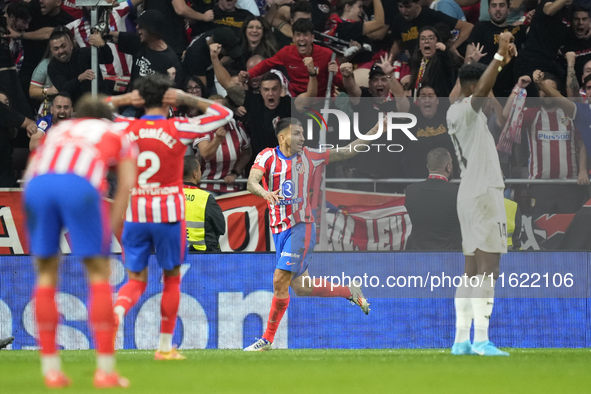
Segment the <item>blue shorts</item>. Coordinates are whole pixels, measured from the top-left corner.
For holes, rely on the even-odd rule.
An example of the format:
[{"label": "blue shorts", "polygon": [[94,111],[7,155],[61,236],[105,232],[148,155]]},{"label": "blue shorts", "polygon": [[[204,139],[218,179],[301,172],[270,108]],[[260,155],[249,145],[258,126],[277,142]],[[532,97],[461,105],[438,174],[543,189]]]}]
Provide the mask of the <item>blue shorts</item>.
[{"label": "blue shorts", "polygon": [[294,278],[299,277],[307,270],[312,258],[312,254],[316,243],[316,228],[314,223],[300,223],[295,226],[283,232],[273,235],[276,251],[277,262],[276,269],[291,271]]},{"label": "blue shorts", "polygon": [[186,237],[186,227],[184,221],[170,223],[147,223],[125,222],[122,237],[122,246],[124,262],[125,267],[132,272],[142,272],[148,265],[148,261],[152,250],[154,247],[159,266],[164,270],[170,270],[184,263],[188,245]]},{"label": "blue shorts", "polygon": [[110,229],[107,202],[103,200],[99,192],[85,179],[73,174],[45,174],[34,178],[29,182],[24,192],[24,203],[27,220],[27,226],[30,239],[30,253],[41,258],[46,258],[58,255],[59,251],[60,237],[62,229],[67,228],[69,232],[68,237],[70,241],[72,253],[81,257],[108,256],[110,251],[111,233]]}]

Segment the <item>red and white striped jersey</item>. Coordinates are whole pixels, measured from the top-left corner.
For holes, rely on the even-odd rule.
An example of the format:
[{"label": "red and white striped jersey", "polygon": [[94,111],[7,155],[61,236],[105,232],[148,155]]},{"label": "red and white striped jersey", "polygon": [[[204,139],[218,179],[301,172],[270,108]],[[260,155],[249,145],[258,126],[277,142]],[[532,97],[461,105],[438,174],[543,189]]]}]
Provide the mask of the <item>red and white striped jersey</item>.
[{"label": "red and white striped jersey", "polygon": [[84,15],[83,11],[81,7],[76,7],[75,0],[64,0],[61,5],[61,8],[73,17],[73,18],[78,19],[83,17]]},{"label": "red and white striped jersey", "polygon": [[[113,54],[113,64],[99,65],[102,73],[103,77],[130,77],[133,60],[132,56],[118,51],[116,45],[112,43],[107,43]],[[121,3],[113,9],[109,17],[109,25],[111,31],[127,32],[126,20],[132,9],[128,1]],[[88,38],[90,35],[90,21],[86,17],[82,17],[70,23],[66,27],[71,30],[74,35],[74,39],[80,48],[89,47]]]},{"label": "red and white striped jersey", "polygon": [[576,178],[578,174],[578,167],[576,151],[576,140],[581,138],[572,120],[567,117],[563,110],[559,108],[554,112],[548,112],[542,107],[532,107],[523,112],[523,127],[528,129],[528,143],[530,151],[529,162],[529,179],[565,179]]},{"label": "red and white striped jersey", "polygon": [[[207,161],[202,161],[202,179],[213,180],[223,180],[235,167],[242,154],[240,150],[250,148],[250,140],[241,123],[231,120],[226,126],[226,138],[217,148],[214,158]],[[216,183],[202,183],[199,187],[204,190],[216,192],[231,192],[240,190],[240,186]],[[202,141],[212,141],[215,136],[215,129],[213,131],[196,140],[193,146],[197,147]]]},{"label": "red and white striped jersey", "polygon": [[271,222],[270,224],[273,234],[281,233],[301,222],[308,223],[314,222],[309,196],[313,184],[314,172],[324,164],[328,164],[329,156],[329,151],[322,152],[304,147],[302,152],[289,158],[284,156],[278,147],[265,149],[259,153],[252,167],[264,172],[263,181],[263,187],[268,191],[280,190],[280,195],[284,198],[277,204],[273,205],[269,204],[269,209]]},{"label": "red and white striped jersey", "polygon": [[26,183],[34,177],[46,174],[75,174],[89,181],[89,183],[102,193],[108,190],[106,179],[106,174],[109,168],[115,166],[121,161],[127,159],[135,159],[138,154],[137,145],[126,138],[124,132],[118,130],[112,122],[98,119],[75,119],[61,122],[53,128],[51,133],[46,134],[38,148],[34,151],[25,176]]},{"label": "red and white striped jersey", "polygon": [[184,220],[183,165],[186,146],[204,134],[223,126],[230,120],[233,114],[230,110],[218,104],[212,104],[208,109],[205,114],[195,118],[174,118],[166,119],[161,116],[145,116],[140,119],[117,118],[117,122],[124,128],[127,136],[130,141],[137,143],[140,152],[138,156],[138,180],[131,193],[130,202],[126,214],[126,221],[144,223],[170,223]]}]

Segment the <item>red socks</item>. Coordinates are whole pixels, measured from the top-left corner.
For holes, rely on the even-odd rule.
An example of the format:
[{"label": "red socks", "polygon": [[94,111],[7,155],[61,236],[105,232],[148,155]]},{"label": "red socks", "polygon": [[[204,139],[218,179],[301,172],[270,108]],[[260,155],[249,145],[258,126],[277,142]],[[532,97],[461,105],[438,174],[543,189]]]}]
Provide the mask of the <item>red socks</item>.
[{"label": "red socks", "polygon": [[333,285],[332,282],[328,282],[327,280],[321,279],[321,283],[317,284],[315,280],[312,284],[313,288],[312,292],[309,296],[318,297],[342,297],[347,299],[352,296],[351,292],[349,288],[345,286],[341,286]]},{"label": "red socks", "polygon": [[114,306],[122,306],[126,312],[130,310],[138,301],[141,296],[145,290],[147,285],[145,282],[130,279],[128,283],[123,286],[119,291],[118,296],[116,302]]},{"label": "red socks", "polygon": [[174,331],[180,300],[180,289],[181,275],[174,277],[164,276],[164,284],[163,293],[161,301],[161,313],[162,317],[161,324],[161,333],[172,334]]},{"label": "red socks", "polygon": [[264,334],[263,333],[263,338],[267,339],[269,342],[273,342],[277,330],[281,320],[289,304],[290,299],[289,297],[281,299],[279,299],[274,296],[272,300],[271,310],[270,311],[266,330]]},{"label": "red socks", "polygon": [[58,312],[55,300],[55,287],[37,287],[34,297],[35,299],[35,311],[39,334],[39,343],[42,355],[52,355],[56,353],[56,331],[58,323]]},{"label": "red socks", "polygon": [[97,352],[100,354],[109,355],[114,353],[114,346],[113,335],[114,321],[111,290],[111,285],[107,282],[98,282],[90,285],[90,298],[89,302],[90,316],[90,322],[94,332]]}]

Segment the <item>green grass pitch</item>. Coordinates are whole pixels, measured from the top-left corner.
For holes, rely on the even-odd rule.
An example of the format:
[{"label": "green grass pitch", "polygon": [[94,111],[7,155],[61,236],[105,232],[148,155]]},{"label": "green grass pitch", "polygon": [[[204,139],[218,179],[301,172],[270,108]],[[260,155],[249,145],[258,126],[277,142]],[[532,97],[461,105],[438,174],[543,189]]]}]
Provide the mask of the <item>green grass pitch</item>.
[{"label": "green grass pitch", "polygon": [[[312,394],[442,393],[458,394],[463,393],[591,393],[591,349],[509,349],[511,357],[450,356],[448,349],[412,350],[389,349],[385,350],[276,350],[258,353],[247,353],[237,350],[196,350],[183,352],[189,359],[185,361],[153,361],[153,351],[119,351],[118,356],[118,371],[131,381],[131,388],[112,390],[108,392],[145,393],[197,393],[208,394],[221,393],[284,394],[289,393]],[[4,351],[0,352],[0,393],[48,393],[42,382],[37,351]],[[94,366],[94,351],[62,351],[63,370],[73,381],[73,386],[62,390],[71,393],[95,392],[91,383]]]}]

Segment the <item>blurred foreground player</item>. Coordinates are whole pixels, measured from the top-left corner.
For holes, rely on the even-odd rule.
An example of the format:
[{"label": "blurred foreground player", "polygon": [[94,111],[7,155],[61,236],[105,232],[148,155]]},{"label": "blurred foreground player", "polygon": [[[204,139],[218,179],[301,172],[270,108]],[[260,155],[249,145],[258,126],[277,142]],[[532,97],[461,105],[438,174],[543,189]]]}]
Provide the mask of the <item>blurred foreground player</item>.
[{"label": "blurred foreground player", "polygon": [[[111,97],[113,106],[135,104],[134,97],[138,93],[147,113],[140,119],[118,119],[125,129],[129,140],[136,141],[140,151],[138,158],[138,179],[132,190],[130,203],[125,216],[125,224],[122,236],[124,263],[128,271],[129,281],[120,289],[114,308],[115,319],[117,327],[131,307],[135,305],[146,288],[148,276],[148,261],[153,247],[156,251],[157,260],[164,273],[164,284],[161,302],[161,327],[159,345],[155,355],[156,360],[177,360],[186,358],[171,346],[180,299],[180,266],[184,262],[187,246],[185,222],[185,198],[183,192],[183,160],[186,147],[205,134],[225,125],[234,114],[222,105],[171,88],[170,78],[156,73],[137,82],[138,91],[123,96]],[[205,114],[195,118],[167,118],[170,105],[196,106]]]},{"label": "blurred foreground player", "polygon": [[[507,253],[507,227],[503,193],[504,183],[498,155],[493,137],[487,126],[487,119],[482,110],[495,83],[498,74],[507,63],[517,54],[511,33],[500,33],[498,50],[488,67],[477,63],[463,66],[459,72],[461,99],[450,107],[447,113],[448,130],[454,144],[461,171],[461,180],[458,193],[457,208],[462,237],[462,245],[465,258],[464,284],[458,287],[455,300],[456,318],[456,338],[451,352],[455,355],[509,356],[509,354],[495,347],[488,337],[488,329],[494,302],[494,288],[499,269],[501,254]],[[474,343],[470,344],[470,329],[474,318]],[[477,282],[472,282],[473,277],[479,278]]]},{"label": "blurred foreground player", "polygon": [[[97,369],[94,376],[94,384],[96,388],[127,387],[130,383],[115,372],[114,345],[112,339],[114,324],[112,309],[111,287],[109,283],[110,268],[108,258],[110,250],[111,229],[116,233],[120,230],[129,196],[129,191],[135,183],[137,147],[115,128],[113,123],[100,118],[110,119],[111,113],[109,106],[86,95],[77,103],[76,112],[78,119],[61,123],[46,135],[34,153],[26,173],[26,182],[24,198],[30,242],[30,249],[38,268],[38,278],[34,296],[36,321],[38,326],[42,369],[46,385],[51,388],[67,387],[71,382],[61,370],[61,362],[56,347],[56,330],[59,318],[55,300],[55,291],[58,275],[60,233],[63,228],[68,228],[73,254],[83,257],[87,269],[89,281],[89,316],[97,352]],[[109,167],[117,167],[118,186],[109,215],[107,204],[102,199],[107,189],[105,177]]]},{"label": "blurred foreground player", "polygon": [[[315,171],[325,164],[354,157],[357,153],[354,148],[364,140],[359,139],[351,143],[347,147],[325,151],[312,150],[304,146],[305,139],[301,123],[297,119],[288,117],[280,120],[275,127],[279,146],[265,149],[259,153],[251,169],[247,187],[250,192],[265,199],[268,203],[274,242],[276,247],[277,263],[273,279],[274,295],[265,333],[259,340],[244,349],[246,351],[263,351],[271,349],[275,334],[282,318],[289,304],[289,286],[299,296],[326,297],[344,297],[360,307],[365,314],[369,314],[369,304],[363,295],[359,285],[351,282],[350,286],[337,286],[327,281],[322,280],[318,287],[309,277],[308,270],[316,240],[315,222],[309,199]],[[378,124],[366,134],[373,135],[378,131]],[[259,185],[262,179],[263,186]]]}]

